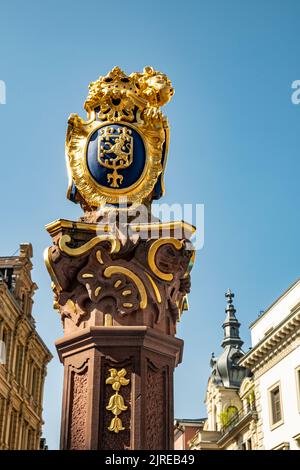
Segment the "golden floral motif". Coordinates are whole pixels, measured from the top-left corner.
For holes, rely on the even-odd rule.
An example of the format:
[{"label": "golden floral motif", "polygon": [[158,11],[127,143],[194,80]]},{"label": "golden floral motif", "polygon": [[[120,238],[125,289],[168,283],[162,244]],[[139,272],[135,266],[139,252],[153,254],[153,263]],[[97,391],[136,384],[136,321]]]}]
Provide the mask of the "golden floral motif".
[{"label": "golden floral motif", "polygon": [[121,431],[126,429],[123,427],[121,419],[117,417],[113,418],[111,421],[110,427],[109,425],[108,430],[117,433]]},{"label": "golden floral motif", "polygon": [[118,391],[120,390],[121,386],[125,386],[129,384],[130,380],[131,379],[125,379],[125,377],[127,373],[126,369],[123,368],[119,371],[115,370],[117,369],[111,368],[113,369],[109,369],[110,374],[111,374],[109,378],[106,379],[106,384],[111,384],[113,389],[113,390]]},{"label": "golden floral motif", "polygon": [[111,411],[114,415],[118,416],[121,412],[127,410],[128,407],[125,405],[123,397],[117,392],[110,398],[108,406],[107,405],[106,409]]},{"label": "golden floral motif", "polygon": [[118,371],[113,368],[109,369],[110,375],[106,380],[106,385],[111,385],[113,390],[115,390],[115,394],[110,397],[108,405],[106,407],[107,410],[112,412],[114,416],[111,421],[110,425],[108,428],[109,431],[117,433],[126,429],[123,427],[122,420],[118,417],[122,412],[127,410],[128,406],[124,404],[124,399],[119,393],[119,391],[122,386],[126,386],[130,383],[130,379],[126,379],[125,377],[127,373],[126,369],[122,368],[122,369]]}]

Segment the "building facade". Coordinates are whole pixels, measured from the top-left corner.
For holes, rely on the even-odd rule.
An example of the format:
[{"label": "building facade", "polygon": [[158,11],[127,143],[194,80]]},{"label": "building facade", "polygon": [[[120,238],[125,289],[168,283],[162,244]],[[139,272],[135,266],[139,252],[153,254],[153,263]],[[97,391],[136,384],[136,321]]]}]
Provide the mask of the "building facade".
[{"label": "building facade", "polygon": [[225,295],[227,300],[226,315],[223,325],[224,338],[221,344],[223,351],[217,359],[213,353],[210,364],[212,369],[209,377],[205,401],[207,412],[207,419],[204,424],[203,429],[199,429],[195,435],[190,441],[189,446],[191,450],[249,450],[257,447],[256,437],[256,429],[257,415],[254,396],[254,386],[251,376],[251,371],[239,363],[245,354],[242,349],[243,342],[239,335],[240,324],[235,316],[236,311],[233,302],[234,294],[229,290]]},{"label": "building facade", "polygon": [[195,450],[300,450],[300,278],[285,292],[254,322],[250,325],[252,346],[246,354],[240,349],[243,343],[239,337],[239,324],[236,318],[230,290],[226,295],[228,303],[224,325],[223,353],[217,358],[212,355],[211,364],[212,370],[208,383],[205,401],[207,412],[207,418],[203,425],[189,441],[187,448]]},{"label": "building facade", "polygon": [[174,450],[185,450],[189,449],[189,443],[190,441],[198,431],[202,430],[206,419],[176,419],[174,425]]},{"label": "building facade", "polygon": [[257,435],[259,449],[274,450],[299,450],[300,446],[300,278],[285,292],[250,326],[251,334],[252,348],[241,360],[242,365],[251,369],[255,386],[256,405],[259,417]]},{"label": "building facade", "polygon": [[41,431],[43,422],[42,417],[42,410],[43,390],[46,373],[46,366],[52,357],[50,352],[41,339],[35,329],[35,322],[32,316],[33,296],[37,286],[31,279],[32,264],[31,259],[33,254],[31,244],[20,244],[19,256],[0,257],[0,449],[4,450],[8,449],[15,450],[19,449],[36,450],[40,448]]}]

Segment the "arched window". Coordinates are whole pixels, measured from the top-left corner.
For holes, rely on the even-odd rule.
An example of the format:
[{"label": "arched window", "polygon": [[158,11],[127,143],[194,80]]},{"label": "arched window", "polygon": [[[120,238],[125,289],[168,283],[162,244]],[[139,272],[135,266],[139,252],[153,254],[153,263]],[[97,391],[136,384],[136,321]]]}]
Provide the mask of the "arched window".
[{"label": "arched window", "polygon": [[6,364],[7,369],[9,366],[10,349],[11,343],[11,333],[9,329],[5,327],[3,328],[2,339],[3,344],[2,347],[2,351],[3,359],[2,363]]},{"label": "arched window", "polygon": [[228,406],[226,411],[227,413],[228,421],[229,421],[236,415],[238,411],[236,406],[232,405]]}]

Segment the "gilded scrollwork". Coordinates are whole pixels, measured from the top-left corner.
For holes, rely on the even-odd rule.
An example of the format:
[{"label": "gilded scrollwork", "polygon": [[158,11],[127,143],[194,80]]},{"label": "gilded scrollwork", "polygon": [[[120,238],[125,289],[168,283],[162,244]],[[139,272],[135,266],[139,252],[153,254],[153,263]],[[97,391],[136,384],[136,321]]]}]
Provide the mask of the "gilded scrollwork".
[{"label": "gilded scrollwork", "polygon": [[125,244],[115,234],[105,233],[90,237],[80,244],[72,239],[72,231],[68,231],[60,236],[54,246],[47,250],[47,266],[51,276],[55,299],[55,308],[59,310],[64,323],[67,318],[77,327],[84,326],[97,311],[99,316],[98,324],[108,326],[133,324],[138,325],[146,324],[162,328],[166,325],[172,325],[172,331],[176,331],[176,323],[186,305],[186,296],[190,288],[190,277],[189,273],[192,251],[186,250],[185,241],[167,237],[156,240],[127,239]]},{"label": "gilded scrollwork", "polygon": [[109,242],[111,246],[110,253],[118,252],[120,249],[120,242],[117,238],[110,234],[102,234],[95,237],[90,240],[85,244],[77,248],[72,248],[67,245],[72,241],[70,235],[64,235],[60,238],[59,243],[59,247],[61,251],[72,257],[76,257],[81,256],[87,253],[94,247],[103,242]]},{"label": "gilded scrollwork", "polygon": [[[173,247],[177,250],[181,250],[183,246],[183,242],[179,240],[172,238],[162,238],[154,241],[151,245],[148,252],[148,263],[153,273],[159,278],[165,281],[172,281],[175,275],[171,272],[167,272],[163,271],[157,266],[156,259],[156,255],[158,250],[162,247],[167,245],[171,245]],[[170,263],[167,257],[165,264],[166,269],[168,269]]]}]

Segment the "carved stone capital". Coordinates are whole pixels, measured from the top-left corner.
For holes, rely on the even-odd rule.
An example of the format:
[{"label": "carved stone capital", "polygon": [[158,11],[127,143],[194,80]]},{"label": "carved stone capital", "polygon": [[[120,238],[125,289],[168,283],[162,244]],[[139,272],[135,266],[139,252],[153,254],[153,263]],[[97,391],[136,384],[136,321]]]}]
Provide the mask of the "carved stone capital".
[{"label": "carved stone capital", "polygon": [[[185,236],[179,239],[172,236],[149,239],[140,235],[130,238],[121,237],[120,232],[114,234],[106,232],[96,234],[93,230],[89,230],[89,224],[74,224],[72,231],[62,227],[53,237],[54,245],[45,251],[45,261],[52,280],[55,299],[55,306],[60,312],[66,334],[92,325],[99,326],[136,326],[145,325],[159,330],[167,334],[176,335],[176,323],[185,307],[186,296],[190,289],[190,271],[194,255],[190,242]],[[82,227],[86,228],[84,233]]]}]

